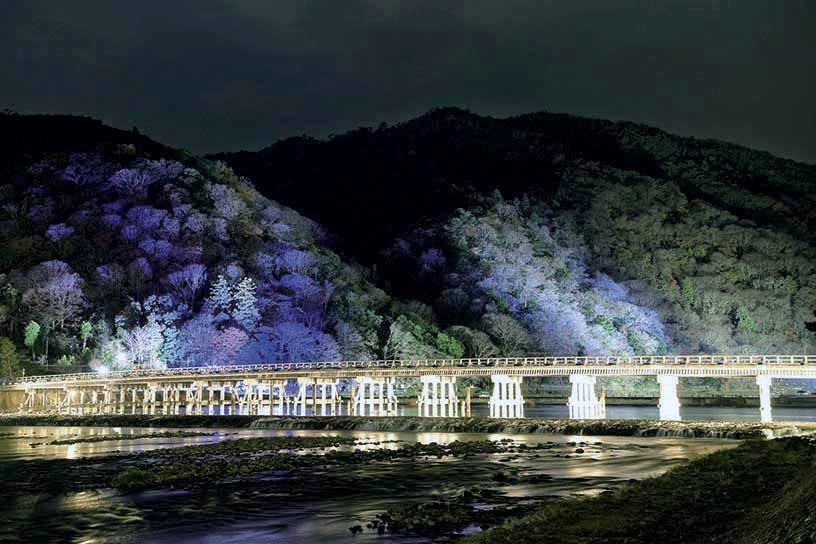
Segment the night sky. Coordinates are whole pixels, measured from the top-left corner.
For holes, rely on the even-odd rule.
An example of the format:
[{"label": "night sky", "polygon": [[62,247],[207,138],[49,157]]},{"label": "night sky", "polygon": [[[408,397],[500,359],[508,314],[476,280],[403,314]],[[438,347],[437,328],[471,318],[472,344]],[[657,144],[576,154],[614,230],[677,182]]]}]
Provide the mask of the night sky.
[{"label": "night sky", "polygon": [[809,162],[816,162],[816,102],[813,98],[816,69],[816,2],[800,0],[674,2],[665,0],[617,1],[476,0],[449,2],[442,0],[329,0],[325,1],[251,0],[76,1],[4,0],[0,20],[0,107],[23,113],[72,113],[94,116],[120,128],[136,127],[162,142],[200,152],[257,149],[284,137],[302,134],[324,136],[364,125],[400,122],[439,106],[461,106],[481,114],[501,116],[543,110],[642,122],[685,135],[723,139]]}]

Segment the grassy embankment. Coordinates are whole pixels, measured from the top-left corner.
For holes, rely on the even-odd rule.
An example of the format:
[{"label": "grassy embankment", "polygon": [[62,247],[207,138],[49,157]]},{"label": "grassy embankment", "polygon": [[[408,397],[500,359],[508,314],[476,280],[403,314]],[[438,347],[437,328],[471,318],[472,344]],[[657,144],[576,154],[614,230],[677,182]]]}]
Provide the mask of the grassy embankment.
[{"label": "grassy embankment", "polygon": [[811,438],[787,438],[773,441],[749,441],[737,448],[717,452],[672,470],[659,477],[633,482],[619,489],[594,498],[557,501],[519,519],[464,540],[462,544],[536,544],[543,543],[564,544],[621,543],[634,544],[659,542],[663,544],[684,543],[806,544],[816,542],[816,442]]}]

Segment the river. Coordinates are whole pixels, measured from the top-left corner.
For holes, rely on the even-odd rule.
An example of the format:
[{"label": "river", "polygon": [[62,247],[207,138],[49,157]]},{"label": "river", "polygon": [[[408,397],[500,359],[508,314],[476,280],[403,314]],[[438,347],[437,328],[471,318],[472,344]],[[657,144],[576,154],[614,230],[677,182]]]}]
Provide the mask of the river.
[{"label": "river", "polygon": [[[593,494],[620,486],[630,479],[655,475],[689,459],[738,444],[730,440],[549,435],[360,432],[338,431],[280,431],[256,429],[186,429],[215,434],[204,436],[115,440],[116,434],[136,434],[167,429],[83,427],[0,427],[0,462],[108,455],[254,436],[347,436],[387,443],[372,447],[399,447],[399,442],[446,443],[453,441],[509,439],[528,446],[550,442],[552,449],[515,453],[498,453],[456,457],[402,459],[358,465],[312,469],[308,472],[264,474],[250,486],[220,486],[196,491],[162,490],[123,495],[109,489],[59,495],[25,495],[0,506],[0,542],[157,543],[191,544],[196,543],[404,543],[430,542],[428,538],[382,535],[370,530],[352,538],[349,527],[364,524],[386,509],[455,496],[464,488],[490,485],[498,471],[525,478],[534,474],[545,477],[534,483],[510,483],[499,488],[508,501],[528,501],[580,494]],[[30,445],[58,439],[110,435],[113,440],[65,445]],[[577,455],[577,444],[586,451]]]},{"label": "river", "polygon": [[[760,408],[755,407],[681,406],[680,413],[682,421],[760,421]],[[658,406],[626,405],[606,405],[607,419],[659,419]],[[810,407],[773,407],[773,421],[779,421],[816,422],[816,408]],[[557,418],[564,419],[569,417],[568,406],[559,404],[544,404],[525,407],[525,417],[551,419]],[[488,416],[489,410],[487,404],[472,404],[472,416]],[[417,408],[410,406],[399,406],[399,416],[417,416]]]}]

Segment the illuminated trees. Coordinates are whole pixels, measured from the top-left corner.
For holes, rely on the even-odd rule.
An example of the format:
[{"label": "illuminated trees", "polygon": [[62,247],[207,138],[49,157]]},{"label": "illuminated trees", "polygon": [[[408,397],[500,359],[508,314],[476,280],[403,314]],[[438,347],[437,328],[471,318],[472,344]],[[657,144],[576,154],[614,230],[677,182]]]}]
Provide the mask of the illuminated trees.
[{"label": "illuminated trees", "polygon": [[339,354],[336,343],[331,336],[300,323],[292,322],[283,322],[274,325],[268,329],[268,339],[274,361],[283,362],[318,361],[338,360]]},{"label": "illuminated trees", "polygon": [[134,327],[124,333],[123,338],[124,345],[127,349],[128,357],[135,364],[143,368],[155,368],[164,366],[164,362],[160,358],[161,347],[164,340],[162,333],[162,326],[154,320],[144,325]]},{"label": "illuminated trees", "polygon": [[[362,294],[372,287],[346,268],[337,256],[323,251],[313,238],[319,230],[312,222],[263,198],[224,165],[191,158],[200,171],[172,160],[140,158],[136,147],[123,153],[105,148],[97,154],[47,155],[11,185],[0,185],[0,244],[9,251],[0,251],[0,334],[15,334],[22,341],[23,331],[14,329],[17,320],[30,321],[26,345],[35,357],[90,363],[94,368],[123,369],[136,365],[147,367],[189,364],[223,364],[256,360],[290,360],[340,357],[334,335],[339,328],[350,353],[376,357],[381,316],[371,309],[372,303]],[[342,326],[331,304],[338,290],[358,295],[358,307]],[[210,270],[222,273],[209,286]],[[345,276],[341,285],[335,285],[332,278]],[[385,305],[379,293],[376,304]]]},{"label": "illuminated trees", "polygon": [[93,327],[90,321],[83,321],[80,325],[79,331],[79,335],[82,342],[82,349],[83,353],[87,348],[87,344],[89,339],[91,339],[93,331]]},{"label": "illuminated trees", "polygon": [[46,236],[52,241],[59,242],[64,240],[72,235],[75,231],[75,229],[63,223],[62,223],[49,226],[46,232]]},{"label": "illuminated trees", "polygon": [[[17,329],[21,318],[20,306],[21,302],[20,297],[20,291],[11,282],[0,285],[0,330],[10,337],[15,337],[17,333]],[[0,283],[6,279],[0,274]]]},{"label": "illuminated trees", "polygon": [[40,330],[40,325],[34,321],[30,321],[26,326],[24,330],[24,343],[31,351],[33,361],[35,358],[35,346],[39,336]]},{"label": "illuminated trees", "polygon": [[413,318],[406,315],[400,315],[390,324],[388,337],[384,349],[384,355],[388,358],[428,358],[443,357],[458,358],[464,355],[465,349],[462,343],[455,337],[438,329],[436,325],[426,322],[417,316]]},{"label": "illuminated trees", "polygon": [[125,196],[136,198],[143,198],[149,186],[158,179],[153,173],[146,170],[136,169],[126,169],[119,170],[112,175],[109,181],[112,187]]},{"label": "illuminated trees", "polygon": [[260,315],[256,305],[256,286],[254,280],[246,276],[238,283],[233,292],[233,297],[235,305],[232,315],[233,319],[241,325],[245,331],[252,333],[255,329],[260,319]]},{"label": "illuminated trees", "polygon": [[249,337],[245,331],[235,327],[228,327],[215,333],[212,339],[212,354],[211,363],[217,365],[234,364],[236,355],[248,341]]},{"label": "illuminated trees", "polygon": [[529,349],[532,343],[528,332],[514,319],[510,316],[505,314],[494,314],[486,314],[482,319],[482,325],[486,333],[492,337],[496,343],[502,356],[509,356],[520,355]]},{"label": "illuminated trees", "polygon": [[26,288],[23,292],[22,300],[32,316],[38,316],[42,321],[62,329],[67,321],[76,317],[85,304],[85,299],[82,289],[83,281],[79,274],[74,273],[70,266],[66,263],[61,261],[47,261],[35,267],[28,274],[26,280]]},{"label": "illuminated trees", "polygon": [[503,354],[486,333],[480,330],[476,330],[462,326],[453,326],[448,331],[451,335],[455,337],[462,343],[465,348],[465,352],[470,356],[478,358],[485,358],[503,355]]},{"label": "illuminated trees", "polygon": [[21,369],[21,365],[19,359],[15,346],[11,339],[4,337],[0,337],[0,378],[7,380],[15,378],[19,373]]},{"label": "illuminated trees", "polygon": [[61,179],[78,186],[93,185],[102,183],[110,176],[112,169],[111,165],[99,154],[77,153],[69,156],[69,162],[60,175]]},{"label": "illuminated trees", "polygon": [[314,256],[309,252],[293,248],[287,248],[274,258],[274,263],[275,271],[293,274],[307,274],[314,271],[313,268],[315,261]]},{"label": "illuminated trees", "polygon": [[342,360],[368,360],[374,358],[374,354],[370,350],[364,338],[357,329],[350,323],[343,321],[339,321],[335,326],[335,335]]},{"label": "illuminated trees", "polygon": [[210,295],[207,300],[208,309],[213,315],[217,323],[230,320],[241,326],[247,333],[252,334],[261,318],[257,305],[256,285],[253,279],[249,277],[243,277],[236,285],[231,285],[224,275],[219,275],[211,288]]},{"label": "illuminated trees", "polygon": [[213,184],[209,186],[208,192],[213,205],[214,211],[217,216],[227,221],[232,221],[248,211],[246,205],[240,198],[237,192],[230,187],[220,184]]},{"label": "illuminated trees", "polygon": [[213,314],[216,321],[221,321],[230,319],[232,311],[233,301],[233,296],[231,288],[228,282],[224,276],[220,274],[212,285],[210,295],[207,300],[210,310]]},{"label": "illuminated trees", "polygon": [[200,264],[191,264],[178,271],[172,273],[168,275],[168,283],[181,300],[191,306],[194,302],[197,295],[204,285],[207,278],[207,274],[206,267]]}]

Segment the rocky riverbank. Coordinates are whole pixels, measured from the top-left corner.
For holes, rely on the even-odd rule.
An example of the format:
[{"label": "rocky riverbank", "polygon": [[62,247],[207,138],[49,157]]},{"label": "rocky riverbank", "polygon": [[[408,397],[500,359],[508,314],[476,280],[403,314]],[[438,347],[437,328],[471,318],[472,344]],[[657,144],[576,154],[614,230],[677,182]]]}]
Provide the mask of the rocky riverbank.
[{"label": "rocky riverbank", "polygon": [[98,415],[90,416],[0,416],[0,425],[21,426],[55,425],[60,426],[94,426],[191,428],[246,428],[308,430],[340,430],[404,432],[511,433],[534,434],[560,434],[610,436],[663,436],[743,439],[794,436],[816,432],[816,423],[705,422],[700,421],[674,422],[650,420],[602,420],[526,419],[499,420],[481,417],[462,418],[378,417],[353,417],[347,416],[325,417],[253,416],[160,416],[138,415]]},{"label": "rocky riverbank", "polygon": [[597,497],[552,502],[519,519],[463,540],[461,544],[530,544],[542,542],[557,544],[624,542],[629,544],[674,543],[753,544],[816,543],[816,441],[811,437],[793,437],[771,441],[749,441],[736,448],[717,452],[672,470],[659,477],[632,482],[620,489],[604,493]]}]

